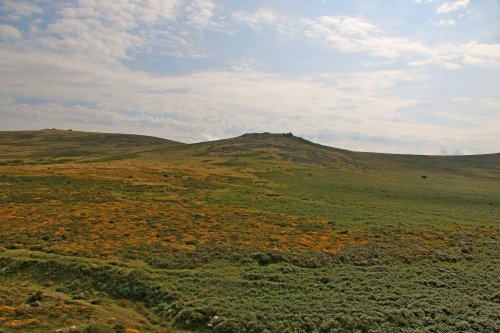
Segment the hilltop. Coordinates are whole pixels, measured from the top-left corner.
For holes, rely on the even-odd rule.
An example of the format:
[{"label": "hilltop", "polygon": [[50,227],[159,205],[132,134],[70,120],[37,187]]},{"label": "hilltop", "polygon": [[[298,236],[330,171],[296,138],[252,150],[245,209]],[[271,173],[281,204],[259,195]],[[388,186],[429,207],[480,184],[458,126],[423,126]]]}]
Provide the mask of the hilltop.
[{"label": "hilltop", "polygon": [[[498,331],[498,296],[495,277],[499,273],[500,154],[465,156],[422,156],[355,152],[317,144],[289,134],[249,133],[235,138],[191,144],[185,144],[151,137],[52,130],[25,132],[0,132],[0,312],[0,325],[4,331],[65,329],[75,324],[83,332],[119,332],[121,327],[149,332],[169,332],[174,328],[201,332],[212,326],[216,332],[362,332]],[[25,305],[28,297],[32,304],[38,290],[44,295],[35,306]],[[51,316],[64,310],[64,316]]]}]

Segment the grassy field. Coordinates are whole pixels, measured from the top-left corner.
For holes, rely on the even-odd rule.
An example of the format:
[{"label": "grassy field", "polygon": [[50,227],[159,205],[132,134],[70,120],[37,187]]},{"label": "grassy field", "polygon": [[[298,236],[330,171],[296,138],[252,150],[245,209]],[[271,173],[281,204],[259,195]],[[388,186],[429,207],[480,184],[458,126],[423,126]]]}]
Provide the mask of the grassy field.
[{"label": "grassy field", "polygon": [[151,137],[52,130],[0,133],[0,332],[47,332],[59,329],[65,332],[364,332],[500,332],[499,238],[500,206],[500,154],[468,156],[423,156],[359,153],[318,145],[294,136],[279,134],[248,134],[231,139],[189,145]]}]

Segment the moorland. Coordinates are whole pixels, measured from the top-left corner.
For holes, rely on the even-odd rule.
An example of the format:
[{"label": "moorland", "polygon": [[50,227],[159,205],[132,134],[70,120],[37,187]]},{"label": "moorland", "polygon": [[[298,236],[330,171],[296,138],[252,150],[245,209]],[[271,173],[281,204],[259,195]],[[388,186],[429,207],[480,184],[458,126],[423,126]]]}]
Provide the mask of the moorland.
[{"label": "moorland", "polygon": [[189,144],[146,136],[55,130],[0,132],[0,332],[225,332],[500,332],[499,249],[500,209],[500,154],[460,156],[424,156],[355,152],[316,144],[291,134],[250,133],[231,139]]}]

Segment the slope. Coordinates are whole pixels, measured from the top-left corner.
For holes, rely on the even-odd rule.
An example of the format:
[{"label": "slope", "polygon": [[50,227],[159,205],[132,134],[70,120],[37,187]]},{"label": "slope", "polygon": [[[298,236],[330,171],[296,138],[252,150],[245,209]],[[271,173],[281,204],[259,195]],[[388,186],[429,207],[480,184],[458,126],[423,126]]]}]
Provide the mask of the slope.
[{"label": "slope", "polygon": [[[123,298],[142,303],[154,312],[158,324],[198,331],[205,329],[211,319],[219,332],[270,332],[419,331],[496,331],[499,325],[497,315],[499,306],[494,275],[498,275],[500,196],[500,155],[448,157],[359,153],[318,145],[288,134],[246,134],[232,139],[186,145],[156,146],[138,146],[135,153],[112,159],[115,150],[109,148],[106,155],[62,163],[0,166],[0,244],[3,248],[0,259],[6,278],[33,281],[49,294],[55,287],[71,295],[76,290],[88,295],[101,292],[106,298]],[[45,286],[47,278],[54,282],[54,286]],[[24,320],[10,316],[7,320]]]},{"label": "slope", "polygon": [[112,134],[50,129],[37,131],[0,131],[0,164],[21,164],[28,163],[33,164],[56,163],[72,161],[112,155],[117,156],[160,147],[169,147],[182,144],[174,141],[145,136],[122,134]]}]

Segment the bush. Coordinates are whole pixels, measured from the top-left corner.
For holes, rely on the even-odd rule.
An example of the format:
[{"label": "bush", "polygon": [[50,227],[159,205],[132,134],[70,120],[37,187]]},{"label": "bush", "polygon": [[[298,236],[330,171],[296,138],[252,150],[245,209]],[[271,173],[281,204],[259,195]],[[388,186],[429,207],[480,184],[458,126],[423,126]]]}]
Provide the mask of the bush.
[{"label": "bush", "polygon": [[115,333],[115,330],[112,329],[108,327],[96,325],[97,324],[90,324],[82,330],[82,333]]},{"label": "bush", "polygon": [[272,263],[272,259],[270,255],[266,253],[258,252],[259,253],[254,253],[252,256],[255,261],[260,265],[267,265],[271,263]]},{"label": "bush", "polygon": [[162,302],[157,306],[153,308],[154,312],[161,318],[165,320],[168,320],[174,317],[183,309],[184,305],[184,303],[180,301],[176,301],[178,302],[168,303]]},{"label": "bush", "polygon": [[29,295],[26,301],[26,303],[33,303],[37,301],[41,301],[43,297],[43,292],[39,290]]},{"label": "bush", "polygon": [[225,320],[224,320],[216,326],[215,325],[214,332],[217,333],[234,333],[241,332],[241,325],[239,321],[235,319],[227,319]]},{"label": "bush", "polygon": [[207,318],[203,312],[199,309],[187,308],[179,312],[173,321],[175,327],[186,329],[193,329],[200,328],[204,327],[209,318]]}]

